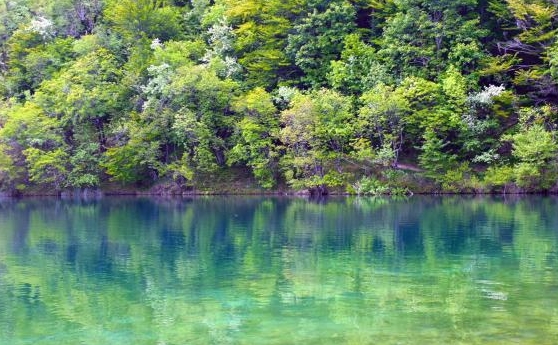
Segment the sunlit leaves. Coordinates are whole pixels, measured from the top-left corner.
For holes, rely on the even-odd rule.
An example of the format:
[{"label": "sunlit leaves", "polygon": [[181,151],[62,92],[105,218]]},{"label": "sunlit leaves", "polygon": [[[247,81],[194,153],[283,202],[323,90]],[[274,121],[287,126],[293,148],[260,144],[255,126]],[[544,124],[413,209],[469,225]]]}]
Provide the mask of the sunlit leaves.
[{"label": "sunlit leaves", "polygon": [[383,165],[388,166],[397,162],[397,158],[403,144],[404,131],[410,110],[410,104],[400,91],[380,83],[373,89],[365,93],[361,98],[362,107],[359,109],[357,130],[362,136],[370,141],[370,147],[358,147],[362,150],[387,150],[390,154],[377,156],[373,161]]},{"label": "sunlit leaves", "polygon": [[279,80],[285,77],[284,73],[288,70],[289,63],[285,54],[286,38],[293,24],[289,19],[301,10],[302,1],[290,1],[286,2],[275,0],[271,1],[255,0],[224,0],[226,8],[225,14],[230,20],[236,34],[235,49],[238,61],[246,71],[246,81],[249,87],[273,85]]},{"label": "sunlit leaves", "polygon": [[349,142],[353,130],[351,122],[351,104],[346,97],[332,91],[323,89],[310,94],[296,94],[292,100],[290,107],[281,113],[281,120],[283,127],[280,132],[280,138],[288,149],[281,163],[285,171],[285,175],[289,183],[297,188],[306,187],[317,187],[322,188],[330,183],[331,186],[339,185],[343,183],[341,160],[350,149]]},{"label": "sunlit leaves", "polygon": [[278,153],[275,146],[277,139],[279,128],[279,122],[276,109],[272,101],[272,96],[261,88],[257,88],[236,100],[233,109],[244,117],[237,126],[238,135],[237,133],[236,145],[232,148],[228,154],[228,160],[229,164],[244,162],[251,167],[254,175],[262,187],[266,188],[270,188],[274,186],[276,182]]},{"label": "sunlit leaves", "polygon": [[348,34],[344,40],[344,47],[339,60],[331,61],[331,67],[327,77],[329,84],[335,89],[345,93],[359,94],[374,87],[379,83],[388,83],[392,81],[392,77],[388,72],[384,64],[380,63],[374,48],[364,43],[358,34]]},{"label": "sunlit leaves", "polygon": [[60,148],[50,151],[45,151],[34,147],[30,147],[23,151],[23,154],[26,158],[27,164],[28,166],[29,178],[31,182],[40,183],[54,186],[56,190],[60,190],[65,185],[67,170],[65,165],[68,159],[68,154],[64,148]]},{"label": "sunlit leaves", "polygon": [[0,130],[0,137],[4,142],[9,143],[16,142],[23,147],[32,147],[48,149],[54,148],[61,144],[62,140],[60,124],[55,118],[49,117],[35,104],[29,102],[24,105],[12,108],[3,127]]},{"label": "sunlit leaves", "polygon": [[181,33],[180,20],[180,13],[178,8],[166,5],[164,1],[154,0],[129,0],[119,1],[114,0],[109,1],[104,13],[108,20],[110,20],[118,30],[129,39],[134,40],[144,37],[144,35],[149,38],[158,38],[165,41],[176,37]]},{"label": "sunlit leaves", "polygon": [[555,140],[553,132],[547,130],[544,126],[544,109],[522,109],[521,126],[518,133],[511,135],[504,136],[503,139],[511,141],[513,150],[512,155],[515,161],[514,170],[514,178],[517,185],[527,188],[535,188],[538,186],[544,188],[549,188],[557,176],[557,163],[556,159],[558,152],[558,145]]}]

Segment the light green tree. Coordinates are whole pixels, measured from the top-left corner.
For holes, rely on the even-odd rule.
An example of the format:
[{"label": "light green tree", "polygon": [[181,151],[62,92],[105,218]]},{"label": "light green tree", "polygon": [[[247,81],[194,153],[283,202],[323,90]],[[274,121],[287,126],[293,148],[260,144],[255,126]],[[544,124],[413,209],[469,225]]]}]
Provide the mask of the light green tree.
[{"label": "light green tree", "polygon": [[286,152],[281,162],[288,183],[297,188],[307,188],[320,194],[327,193],[327,187],[342,185],[344,180],[341,162],[350,150],[349,141],[353,132],[352,121],[351,103],[348,98],[330,90],[322,89],[309,94],[298,93],[292,100],[290,107],[281,113],[281,120],[283,127],[280,132],[280,139],[286,147]]},{"label": "light green tree", "polygon": [[[361,106],[358,113],[358,119],[356,130],[360,137],[367,140],[370,146],[358,147],[361,150],[370,150],[371,154],[368,158],[368,162],[385,166],[393,166],[397,165],[398,158],[403,146],[407,119],[410,113],[410,105],[401,90],[384,84],[380,84],[363,94],[360,100]],[[357,141],[357,143],[362,143],[362,141]]]},{"label": "light green tree", "polygon": [[276,180],[278,169],[278,162],[279,152],[277,152],[277,145],[279,130],[279,119],[276,107],[274,106],[271,95],[261,88],[255,88],[242,97],[237,100],[234,105],[234,110],[243,115],[243,119],[238,123],[237,128],[238,133],[235,146],[228,152],[228,160],[229,164],[244,162],[251,168],[255,177],[263,188],[271,188],[276,184]]}]

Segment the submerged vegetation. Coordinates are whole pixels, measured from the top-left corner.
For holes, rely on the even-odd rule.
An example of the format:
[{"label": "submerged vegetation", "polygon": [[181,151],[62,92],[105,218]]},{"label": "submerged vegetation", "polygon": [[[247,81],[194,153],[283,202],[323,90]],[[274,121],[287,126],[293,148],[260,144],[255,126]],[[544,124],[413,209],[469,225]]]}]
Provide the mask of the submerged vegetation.
[{"label": "submerged vegetation", "polygon": [[207,186],[215,176],[233,176],[260,190],[292,189],[323,193],[333,190],[369,194],[402,194],[427,191],[466,192],[548,191],[554,189],[558,178],[556,127],[558,120],[558,6],[554,0],[333,0],[190,0],[2,0],[0,4],[0,187],[9,193],[39,188],[57,191],[79,188],[101,188],[111,180],[124,186],[147,187],[164,184],[180,192]]}]

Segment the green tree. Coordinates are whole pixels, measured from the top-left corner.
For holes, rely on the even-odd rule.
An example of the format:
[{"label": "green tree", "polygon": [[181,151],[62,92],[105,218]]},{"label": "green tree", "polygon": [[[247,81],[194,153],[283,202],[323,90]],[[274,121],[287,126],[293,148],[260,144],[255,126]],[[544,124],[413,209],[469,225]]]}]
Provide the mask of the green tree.
[{"label": "green tree", "polygon": [[405,0],[396,2],[398,11],[387,19],[382,37],[381,48],[379,52],[384,58],[385,63],[389,65],[393,74],[400,78],[415,76],[432,79],[447,68],[448,63],[459,64],[459,68],[464,72],[472,72],[483,55],[479,51],[481,46],[480,39],[488,34],[479,26],[479,15],[475,11],[477,0],[441,1]]},{"label": "green tree", "polygon": [[[530,189],[549,188],[556,180],[558,168],[556,158],[558,151],[558,146],[555,140],[555,133],[546,129],[540,120],[544,119],[545,109],[523,109],[521,114],[523,122],[518,133],[503,138],[511,140],[513,149],[512,155],[516,162],[514,166],[514,173],[515,181],[518,186]],[[547,107],[546,112],[550,111]]]},{"label": "green tree", "polygon": [[438,182],[443,182],[445,173],[456,167],[457,160],[457,156],[449,152],[446,148],[450,143],[442,137],[432,128],[428,128],[425,132],[423,137],[424,141],[421,148],[421,152],[419,159],[420,164],[426,171],[425,175],[436,180]]},{"label": "green tree", "polygon": [[15,156],[12,150],[15,149],[4,143],[0,144],[0,189],[4,191],[10,192],[19,189],[25,188],[22,178],[25,172],[25,167],[17,165],[14,156]]},{"label": "green tree", "polygon": [[261,88],[256,88],[237,100],[234,105],[234,110],[244,116],[237,126],[238,136],[235,146],[230,150],[228,160],[229,164],[244,162],[251,168],[255,177],[263,188],[272,188],[276,183],[276,179],[278,167],[277,139],[279,132],[279,119],[277,115],[277,110],[273,103],[271,95]]},{"label": "green tree", "polygon": [[238,61],[245,70],[244,78],[248,87],[273,87],[280,81],[289,79],[289,74],[292,73],[292,68],[285,53],[286,39],[292,27],[292,21],[305,6],[305,0],[282,1],[278,0],[224,0],[225,10],[223,14],[232,24],[236,38],[234,45]]},{"label": "green tree", "polygon": [[327,186],[337,186],[344,183],[341,163],[350,149],[349,141],[353,130],[351,124],[352,120],[351,103],[346,97],[329,90],[322,89],[309,94],[297,93],[291,101],[290,107],[281,113],[281,119],[283,126],[280,132],[280,137],[287,149],[281,163],[288,183],[297,188],[307,188],[318,193],[327,193]]},{"label": "green tree", "polygon": [[52,24],[48,19],[40,17],[31,21],[28,25],[15,31],[5,43],[6,47],[6,53],[5,58],[6,62],[5,81],[4,92],[7,97],[16,96],[23,98],[24,92],[33,92],[39,85],[42,81],[47,80],[51,77],[66,63],[73,57],[72,44],[72,39],[54,38],[52,28]]},{"label": "green tree", "polygon": [[181,16],[180,9],[174,6],[169,5],[166,0],[109,0],[103,14],[109,22],[129,40],[137,40],[146,37],[150,39],[158,39],[165,41],[178,37],[181,33]]},{"label": "green tree", "polygon": [[39,184],[51,185],[58,190],[66,185],[66,178],[67,148],[64,143],[60,123],[54,118],[49,117],[37,105],[29,101],[24,105],[15,105],[8,111],[6,120],[0,131],[0,146],[2,150],[0,155],[5,164],[1,170],[5,181],[4,188],[20,188],[29,181]]},{"label": "green tree", "polygon": [[33,147],[29,147],[23,151],[28,167],[29,180],[32,182],[43,185],[51,185],[58,191],[66,186],[67,178],[67,170],[66,163],[69,158],[65,148],[58,148],[54,150],[46,151]]},{"label": "green tree", "polygon": [[[372,155],[368,158],[369,162],[386,166],[397,165],[399,154],[401,152],[404,139],[406,123],[410,110],[410,105],[401,90],[383,84],[379,84],[374,88],[364,93],[360,99],[361,107],[358,113],[357,131],[361,138],[366,139],[370,146],[358,147],[362,150],[371,150]],[[363,143],[361,140],[356,143]]]},{"label": "green tree", "polygon": [[354,33],[346,36],[344,40],[344,47],[339,60],[331,61],[331,67],[327,76],[328,82],[333,88],[341,92],[357,95],[371,89],[380,83],[388,84],[393,83],[393,79],[385,67],[378,59],[375,49],[371,46],[363,42],[358,34]]},{"label": "green tree", "polygon": [[124,135],[128,134],[129,138],[123,142],[108,148],[104,154],[101,165],[114,180],[126,183],[137,183],[155,180],[161,168],[159,159],[161,155],[160,148],[161,144],[157,137],[157,130],[150,127],[142,127],[136,122],[131,122],[120,132]]},{"label": "green tree", "polygon": [[558,21],[558,11],[555,3],[551,0],[507,0],[503,1],[494,1],[490,9],[497,19],[500,25],[500,29],[511,33],[511,35],[505,35],[502,42],[498,42],[499,56],[508,57],[509,63],[503,64],[501,69],[496,71],[510,74],[513,83],[521,94],[526,94],[532,103],[537,104],[550,101],[556,103],[554,99],[558,93],[555,81],[552,77],[552,68],[553,44],[557,43]]},{"label": "green tree", "polygon": [[294,62],[303,72],[302,79],[303,83],[315,87],[319,87],[324,85],[326,81],[326,77],[329,71],[331,62],[336,60],[340,57],[346,35],[352,33],[356,27],[354,23],[356,14],[353,6],[349,3],[345,1],[332,2],[322,13],[315,9],[315,10],[302,20],[302,22],[294,27],[294,33],[288,36],[288,44],[286,51]]},{"label": "green tree", "polygon": [[71,143],[71,165],[68,167],[71,185],[77,187],[95,186],[99,184],[102,172],[99,165],[102,154],[107,147],[107,126],[112,119],[117,118],[126,107],[124,99],[124,91],[120,83],[122,76],[120,65],[115,56],[102,47],[77,59],[57,76],[43,83],[35,95],[35,100],[50,116],[57,117],[64,128],[66,142]]}]

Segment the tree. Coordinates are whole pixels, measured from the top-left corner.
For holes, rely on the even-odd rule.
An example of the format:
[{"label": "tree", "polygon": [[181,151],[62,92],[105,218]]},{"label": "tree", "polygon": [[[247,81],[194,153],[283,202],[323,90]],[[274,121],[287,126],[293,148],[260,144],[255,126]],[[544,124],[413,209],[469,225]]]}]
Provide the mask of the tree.
[{"label": "tree", "polygon": [[10,192],[19,189],[25,188],[22,178],[25,172],[25,168],[16,164],[12,150],[8,144],[2,143],[0,146],[0,187],[2,191],[6,191]]},{"label": "tree", "polygon": [[433,128],[428,128],[425,132],[423,137],[424,141],[421,148],[421,153],[419,157],[420,166],[426,170],[426,176],[434,179],[441,183],[445,174],[452,169],[456,167],[457,159],[457,155],[447,152],[446,148],[450,143],[450,142],[440,137]]},{"label": "tree", "polygon": [[462,124],[460,132],[460,140],[463,144],[464,158],[471,160],[474,163],[482,165],[488,165],[496,163],[502,159],[501,155],[497,152],[501,147],[499,139],[502,133],[503,129],[513,116],[514,111],[513,106],[513,94],[502,86],[489,85],[485,87],[480,91],[470,93],[467,97],[466,104],[462,116]]},{"label": "tree", "polygon": [[526,94],[535,105],[550,101],[555,104],[557,103],[558,93],[556,82],[551,76],[553,50],[551,46],[555,44],[558,31],[558,12],[555,1],[550,0],[508,0],[495,2],[490,9],[498,19],[502,28],[512,29],[513,36],[506,36],[507,40],[498,43],[499,54],[505,56],[513,55],[515,59],[507,65],[505,71],[512,74],[513,82],[522,94]]},{"label": "tree", "polygon": [[480,39],[487,35],[486,31],[480,28],[478,16],[475,11],[476,0],[442,1],[406,0],[396,2],[398,11],[387,19],[382,38],[382,47],[379,51],[395,76],[402,79],[409,76],[415,76],[433,80],[442,71],[446,69],[448,63],[459,63],[463,72],[471,72],[478,63],[478,59],[483,56],[479,52],[481,46]]},{"label": "tree", "polygon": [[[422,169],[424,178],[448,190],[482,190],[481,176],[489,188],[516,183],[531,191],[554,180],[554,158],[533,162],[521,152],[553,152],[548,137],[553,137],[558,125],[558,11],[555,0],[134,0],[0,0],[0,187],[11,190],[43,181],[57,188],[87,188],[101,186],[108,178],[138,184],[169,183],[189,188],[217,174],[224,177],[240,171],[250,171],[262,187],[271,188],[285,181],[295,188],[309,188],[319,193],[345,185],[349,181],[369,181],[372,187],[383,187],[380,176],[411,183]],[[417,175],[390,169],[405,162]],[[532,141],[540,134],[541,143]]]},{"label": "tree", "polygon": [[236,38],[234,45],[239,64],[247,71],[244,75],[248,87],[274,87],[279,81],[287,79],[292,70],[285,52],[286,38],[292,26],[292,20],[304,6],[305,1],[299,0],[290,1],[272,0],[225,0],[225,16],[232,24]]},{"label": "tree", "polygon": [[149,127],[139,127],[135,122],[129,123],[126,133],[130,137],[122,144],[113,146],[107,149],[103,156],[101,165],[114,180],[126,183],[137,183],[155,180],[161,164],[159,160],[161,153],[160,148],[161,144],[157,137],[157,130]]},{"label": "tree", "polygon": [[301,69],[303,73],[302,80],[304,84],[314,87],[324,86],[330,66],[330,62],[338,59],[341,53],[345,36],[353,32],[357,26],[354,24],[356,14],[353,6],[349,2],[342,1],[340,2],[333,2],[322,12],[315,10],[302,20],[302,22],[294,27],[294,33],[288,36],[288,41],[287,52],[296,65]]},{"label": "tree", "polygon": [[540,109],[532,108],[522,109],[521,115],[520,132],[509,136],[505,136],[504,140],[511,140],[513,146],[512,155],[516,162],[514,168],[515,181],[518,186],[528,188],[549,188],[556,180],[558,169],[556,158],[558,151],[558,146],[555,140],[554,132],[547,130],[542,122],[551,110],[547,107]]},{"label": "tree", "polygon": [[230,101],[236,96],[237,83],[225,76],[219,76],[219,67],[209,63],[197,64],[202,58],[206,46],[198,42],[166,42],[153,45],[154,54],[152,62],[157,63],[147,68],[148,77],[144,84],[139,86],[138,101],[141,105],[139,111],[131,112],[128,118],[124,117],[112,125],[111,140],[117,141],[116,145],[108,149],[104,165],[109,173],[117,179],[127,182],[147,182],[154,181],[164,176],[173,176],[183,180],[190,180],[195,176],[194,172],[213,172],[226,164],[226,153],[230,146],[229,140],[236,122]]},{"label": "tree", "polygon": [[380,84],[374,88],[364,93],[360,99],[361,107],[358,113],[358,118],[357,127],[361,138],[366,139],[371,147],[360,147],[360,149],[371,150],[374,156],[368,157],[369,162],[376,163],[386,166],[392,166],[397,165],[398,158],[403,146],[406,123],[410,110],[410,106],[409,101],[405,98],[400,89],[396,89],[393,87]]},{"label": "tree", "polygon": [[23,23],[28,22],[31,15],[30,10],[23,1],[5,1],[0,2],[0,71],[5,72],[7,65],[7,48],[6,44],[9,39],[19,27]]},{"label": "tree", "polygon": [[112,119],[117,118],[119,113],[125,109],[124,91],[120,83],[122,76],[116,57],[104,48],[99,48],[77,59],[61,73],[56,77],[43,83],[35,95],[35,100],[50,116],[58,118],[64,129],[65,138],[66,142],[71,143],[71,163],[69,167],[70,185],[76,187],[86,187],[97,186],[101,179],[101,169],[99,164],[103,153],[107,147],[107,126]]},{"label": "tree", "polygon": [[66,186],[67,178],[67,169],[65,164],[68,160],[68,154],[64,148],[59,148],[49,151],[45,151],[35,147],[31,147],[24,150],[23,153],[26,159],[30,181],[38,184],[47,185],[52,185],[56,191],[59,191]]},{"label": "tree", "polygon": [[24,106],[17,105],[9,109],[4,125],[0,130],[0,145],[1,151],[0,156],[6,165],[1,170],[4,180],[3,188],[20,188],[28,181],[39,184],[52,185],[57,191],[66,185],[66,163],[68,159],[67,152],[63,139],[61,128],[57,120],[48,116],[35,103],[27,102]]},{"label": "tree", "polygon": [[47,80],[55,74],[64,64],[73,58],[72,39],[55,38],[52,27],[52,22],[45,18],[40,17],[31,21],[31,23],[15,31],[5,43],[6,47],[6,53],[5,57],[6,65],[5,78],[6,82],[4,94],[9,97],[14,96],[23,97],[26,92],[33,92],[39,85],[42,81]]},{"label": "tree", "polygon": [[344,183],[343,178],[341,161],[350,149],[349,142],[352,133],[351,104],[347,98],[333,91],[322,89],[309,94],[297,93],[291,101],[290,107],[282,112],[281,119],[283,126],[280,132],[280,137],[287,149],[281,163],[285,172],[287,182],[296,188],[307,188],[319,194],[327,193],[327,186],[337,186]]},{"label": "tree", "polygon": [[251,168],[255,177],[263,188],[272,188],[276,183],[276,178],[278,167],[277,139],[279,132],[279,119],[277,115],[277,110],[273,104],[271,95],[261,88],[256,88],[239,98],[234,104],[234,110],[244,116],[236,128],[238,132],[235,146],[228,152],[228,160],[229,164],[244,162]]},{"label": "tree", "polygon": [[153,39],[157,38],[164,41],[179,37],[181,32],[180,11],[177,7],[167,5],[165,0],[109,0],[104,11],[105,16],[123,36],[132,41],[144,38]]},{"label": "tree", "polygon": [[389,84],[393,83],[393,79],[389,74],[386,68],[378,59],[375,49],[371,46],[363,42],[358,34],[354,33],[346,36],[344,40],[344,47],[339,60],[331,61],[331,66],[327,77],[329,85],[340,92],[357,95],[373,88],[380,83]]}]

